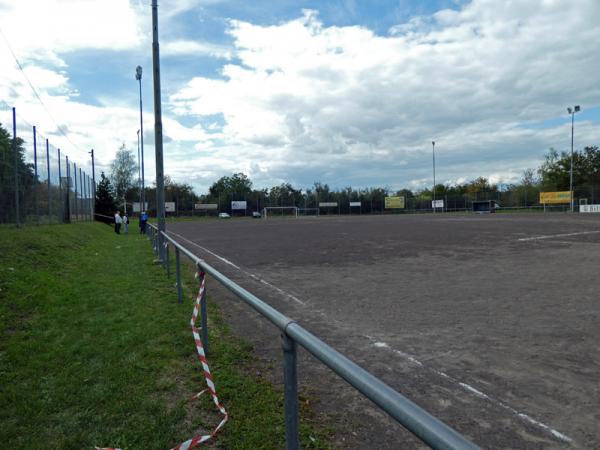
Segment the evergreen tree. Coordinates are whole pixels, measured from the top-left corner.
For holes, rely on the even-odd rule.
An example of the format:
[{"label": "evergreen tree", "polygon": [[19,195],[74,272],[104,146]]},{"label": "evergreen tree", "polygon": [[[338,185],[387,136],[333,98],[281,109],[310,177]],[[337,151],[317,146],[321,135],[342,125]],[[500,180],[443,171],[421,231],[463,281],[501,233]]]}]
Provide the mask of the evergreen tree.
[{"label": "evergreen tree", "polygon": [[101,174],[101,179],[98,185],[96,190],[95,209],[96,213],[106,215],[112,217],[117,208],[116,202],[114,198],[113,191],[110,181],[105,175],[103,171]]}]

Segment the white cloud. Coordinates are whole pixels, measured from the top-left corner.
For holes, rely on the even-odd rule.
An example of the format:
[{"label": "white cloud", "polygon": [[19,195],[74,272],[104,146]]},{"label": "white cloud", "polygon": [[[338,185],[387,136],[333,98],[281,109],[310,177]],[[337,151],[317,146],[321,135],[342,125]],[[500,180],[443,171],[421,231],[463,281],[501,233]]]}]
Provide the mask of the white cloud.
[{"label": "white cloud", "polygon": [[[440,183],[485,175],[501,182],[518,178],[524,168],[537,166],[546,148],[568,149],[571,129],[565,114],[566,105],[581,104],[584,110],[600,106],[600,90],[595,75],[600,69],[600,27],[595,23],[600,14],[598,0],[518,0],[511,2],[476,0],[455,11],[446,9],[431,16],[418,16],[390,28],[389,35],[381,36],[362,26],[324,26],[316,11],[303,11],[297,19],[266,26],[230,19],[227,31],[233,42],[231,48],[192,39],[176,26],[185,13],[200,22],[209,9],[202,8],[219,0],[165,0],[161,11],[165,36],[161,45],[162,56],[201,55],[215,58],[223,64],[219,78],[193,77],[168,98],[164,105],[165,171],[179,181],[194,183],[201,191],[222,175],[245,170],[259,188],[286,181],[303,188],[318,179],[333,186],[365,186],[418,187],[431,182],[431,140],[435,140]],[[72,70],[64,63],[67,55],[88,50],[147,51],[150,39],[150,7],[143,0],[78,0],[18,1],[0,0],[0,27],[22,62],[26,73],[62,128],[67,129],[80,150],[70,149],[71,157],[86,158],[90,146],[104,149],[97,154],[104,169],[123,140],[135,151],[138,117],[137,102],[108,93],[97,93],[97,105],[84,104],[71,84]],[[37,124],[60,148],[71,148],[35,98],[4,44],[0,41],[0,100],[18,101],[20,115]],[[576,145],[598,144],[600,130],[596,121],[577,119]],[[153,117],[145,111],[146,174],[153,173],[152,139]],[[565,122],[539,127],[539,123],[563,116]],[[163,91],[172,93],[174,88],[163,78]]]},{"label": "white cloud", "polygon": [[87,0],[22,0],[16,1],[0,0],[2,15],[0,19],[0,27],[16,53],[25,60],[42,58],[47,59],[48,55],[57,55],[88,48],[117,50],[133,48],[141,44],[142,29],[140,17],[128,1],[118,0],[93,1]]},{"label": "white cloud", "polygon": [[[314,11],[307,11],[298,19],[272,26],[260,26],[232,20],[229,32],[233,38],[239,63],[231,62],[223,67],[221,79],[194,78],[169,99],[175,113],[202,116],[222,113],[225,122],[222,129],[226,146],[238,148],[237,167],[260,161],[264,150],[270,152],[261,178],[311,183],[302,167],[312,166],[315,179],[321,174],[329,174],[343,184],[389,184],[395,187],[427,178],[430,171],[430,140],[439,142],[447,180],[480,175],[509,179],[537,162],[547,147],[566,145],[570,134],[566,125],[533,129],[521,125],[564,116],[566,106],[577,102],[588,107],[600,106],[600,89],[593,74],[600,70],[600,59],[594,57],[600,49],[600,29],[595,22],[600,15],[600,3],[594,0],[519,1],[508,3],[489,0],[476,0],[457,11],[447,10],[394,27],[390,36],[378,36],[364,27],[325,27]],[[591,126],[578,125],[580,143],[597,144],[600,133]],[[362,174],[371,170],[373,177],[368,181]],[[577,30],[576,39],[563,30]]]},{"label": "white cloud", "polygon": [[162,56],[170,56],[187,55],[191,56],[200,55],[206,55],[226,59],[231,59],[231,50],[226,47],[209,43],[190,40],[173,40],[162,43],[160,48]]}]

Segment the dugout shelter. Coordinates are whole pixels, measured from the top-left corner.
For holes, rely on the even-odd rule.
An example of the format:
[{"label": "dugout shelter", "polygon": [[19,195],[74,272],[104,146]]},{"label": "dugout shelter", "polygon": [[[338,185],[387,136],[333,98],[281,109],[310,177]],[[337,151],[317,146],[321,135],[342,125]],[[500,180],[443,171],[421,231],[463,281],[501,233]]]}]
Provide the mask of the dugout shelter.
[{"label": "dugout shelter", "polygon": [[487,200],[483,201],[472,201],[472,208],[473,212],[480,213],[495,213],[497,208],[501,207],[498,202],[494,200]]}]

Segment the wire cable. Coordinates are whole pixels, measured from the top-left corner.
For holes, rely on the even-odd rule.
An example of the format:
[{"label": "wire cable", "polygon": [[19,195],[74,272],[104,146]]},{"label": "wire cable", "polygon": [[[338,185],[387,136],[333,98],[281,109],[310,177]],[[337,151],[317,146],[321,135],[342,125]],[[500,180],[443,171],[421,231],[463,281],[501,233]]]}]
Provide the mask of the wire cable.
[{"label": "wire cable", "polygon": [[14,59],[20,71],[23,75],[37,99],[54,123],[58,130],[68,141],[74,148],[81,152],[82,151],[69,137],[64,131],[55,119],[48,108],[43,101],[37,91],[35,87],[30,80],[26,74],[20,62],[11,47],[1,28],[0,29],[0,35],[5,43],[10,52]]}]

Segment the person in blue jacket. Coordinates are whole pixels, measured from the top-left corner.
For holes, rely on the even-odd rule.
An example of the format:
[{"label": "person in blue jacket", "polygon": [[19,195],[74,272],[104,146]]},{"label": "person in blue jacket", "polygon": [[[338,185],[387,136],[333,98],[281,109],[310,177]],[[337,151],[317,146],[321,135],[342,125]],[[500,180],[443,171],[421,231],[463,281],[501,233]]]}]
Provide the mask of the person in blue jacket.
[{"label": "person in blue jacket", "polygon": [[142,211],[142,213],[139,220],[140,234],[145,234],[146,230],[146,225],[148,218],[146,211]]}]

